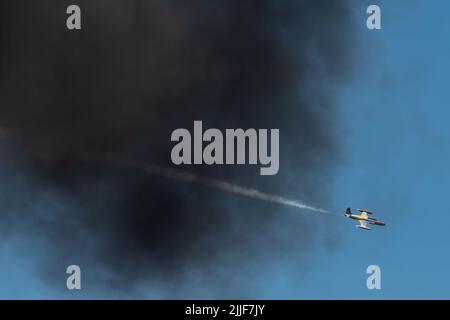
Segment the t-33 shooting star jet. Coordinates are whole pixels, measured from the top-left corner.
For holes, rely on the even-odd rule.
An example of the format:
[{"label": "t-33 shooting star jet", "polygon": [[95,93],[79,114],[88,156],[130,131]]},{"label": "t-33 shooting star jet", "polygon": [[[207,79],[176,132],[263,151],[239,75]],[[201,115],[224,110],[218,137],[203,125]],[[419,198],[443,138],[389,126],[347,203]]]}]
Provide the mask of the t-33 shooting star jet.
[{"label": "t-33 shooting star jet", "polygon": [[350,208],[347,208],[346,212],[344,216],[351,219],[358,220],[360,224],[355,226],[357,227],[366,230],[371,230],[368,226],[369,224],[381,226],[387,225],[383,222],[376,219],[372,217],[369,216],[373,214],[373,213],[367,210],[363,209],[358,209],[358,211],[362,213],[360,215],[352,213]]}]

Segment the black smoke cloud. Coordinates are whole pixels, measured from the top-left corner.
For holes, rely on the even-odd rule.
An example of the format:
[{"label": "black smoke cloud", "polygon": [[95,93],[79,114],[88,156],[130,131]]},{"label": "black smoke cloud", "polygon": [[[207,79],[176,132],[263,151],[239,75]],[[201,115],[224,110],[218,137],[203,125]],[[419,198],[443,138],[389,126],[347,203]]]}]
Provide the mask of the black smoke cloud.
[{"label": "black smoke cloud", "polygon": [[220,128],[281,128],[280,174],[273,177],[259,177],[259,168],[246,166],[209,167],[199,166],[183,169],[276,193],[304,199],[313,205],[326,199],[325,181],[332,172],[336,151],[334,112],[330,91],[348,74],[351,43],[351,16],[345,1],[241,1],[215,0],[201,1],[77,0],[82,10],[82,31],[68,31],[65,26],[67,1],[35,1],[7,0],[0,3],[0,126],[2,130],[2,174],[5,187],[1,221],[4,237],[34,238],[46,248],[29,254],[42,255],[37,265],[45,280],[57,287],[68,264],[80,264],[86,285],[119,292],[137,292],[139,287],[163,284],[169,294],[194,273],[222,293],[240,286],[232,281],[238,273],[251,277],[254,263],[288,259],[292,252],[306,252],[318,238],[314,219],[277,206],[155,176],[147,176],[138,170],[81,160],[79,154],[115,154],[170,167],[170,132],[179,127],[191,128],[194,120],[203,120],[204,126]]}]

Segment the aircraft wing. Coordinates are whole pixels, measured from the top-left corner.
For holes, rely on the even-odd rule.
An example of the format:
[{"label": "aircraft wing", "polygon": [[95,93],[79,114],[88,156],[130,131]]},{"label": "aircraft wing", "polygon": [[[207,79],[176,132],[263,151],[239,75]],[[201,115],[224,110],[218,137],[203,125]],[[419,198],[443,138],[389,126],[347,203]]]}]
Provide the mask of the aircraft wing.
[{"label": "aircraft wing", "polygon": [[362,211],[361,213],[361,217],[366,218],[368,217],[368,215],[366,211]]},{"label": "aircraft wing", "polygon": [[366,221],[361,220],[359,221],[360,223],[360,227],[366,229],[368,228],[368,222]]}]

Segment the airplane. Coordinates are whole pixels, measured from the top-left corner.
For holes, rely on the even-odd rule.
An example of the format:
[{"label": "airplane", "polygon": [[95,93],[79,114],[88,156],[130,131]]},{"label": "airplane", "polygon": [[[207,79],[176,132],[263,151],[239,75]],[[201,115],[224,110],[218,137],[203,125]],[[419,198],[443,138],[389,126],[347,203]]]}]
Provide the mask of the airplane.
[{"label": "airplane", "polygon": [[370,224],[381,226],[387,225],[383,222],[369,216],[373,214],[373,213],[367,210],[363,209],[357,209],[357,210],[362,213],[360,215],[354,214],[352,214],[351,209],[349,208],[348,207],[344,216],[351,219],[358,220],[360,224],[355,226],[361,229],[367,230],[371,230],[372,229],[367,226]]}]

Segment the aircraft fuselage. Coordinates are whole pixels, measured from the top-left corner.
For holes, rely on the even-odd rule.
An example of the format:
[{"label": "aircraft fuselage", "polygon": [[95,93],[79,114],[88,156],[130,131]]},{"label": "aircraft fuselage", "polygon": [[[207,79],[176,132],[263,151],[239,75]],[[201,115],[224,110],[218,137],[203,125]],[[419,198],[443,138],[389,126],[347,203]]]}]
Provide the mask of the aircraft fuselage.
[{"label": "aircraft fuselage", "polygon": [[365,217],[361,215],[347,214],[346,215],[348,218],[360,221],[366,221],[367,223],[381,226],[385,226],[385,223],[378,220],[374,218],[369,217]]}]

